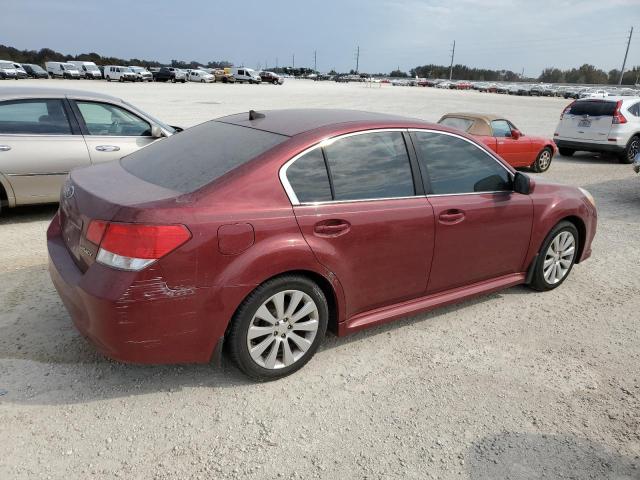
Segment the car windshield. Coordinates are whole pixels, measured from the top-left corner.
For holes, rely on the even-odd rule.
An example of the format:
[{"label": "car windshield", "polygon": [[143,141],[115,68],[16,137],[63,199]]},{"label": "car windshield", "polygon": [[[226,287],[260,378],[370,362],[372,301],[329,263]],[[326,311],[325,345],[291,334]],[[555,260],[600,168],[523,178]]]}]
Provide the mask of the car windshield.
[{"label": "car windshield", "polygon": [[45,70],[40,67],[40,66],[32,64],[31,64],[29,65],[28,65],[33,71],[38,72],[45,72]]},{"label": "car windshield", "polygon": [[0,62],[0,68],[5,69],[14,69],[15,67],[11,64],[7,62]]},{"label": "car windshield", "polygon": [[181,133],[160,142],[156,142],[121,159],[122,166],[130,173],[150,183],[183,193],[189,193],[199,189],[257,157],[268,150],[288,139],[289,137],[273,133],[217,121],[210,121],[188,129]]},{"label": "car windshield", "polygon": [[142,67],[129,67],[130,70],[136,73],[141,72],[144,70]]},{"label": "car windshield", "polygon": [[95,65],[84,65],[86,70],[89,71],[99,71],[98,67]]},{"label": "car windshield", "polygon": [[79,68],[72,64],[62,64],[63,69],[66,70],[77,70],[77,68]]}]

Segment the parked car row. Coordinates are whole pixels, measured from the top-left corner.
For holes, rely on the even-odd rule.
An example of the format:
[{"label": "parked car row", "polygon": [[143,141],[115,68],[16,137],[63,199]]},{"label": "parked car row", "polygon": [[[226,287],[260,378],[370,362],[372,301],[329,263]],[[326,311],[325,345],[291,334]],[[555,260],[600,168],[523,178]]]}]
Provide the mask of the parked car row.
[{"label": "parked car row", "polygon": [[104,79],[108,81],[131,82],[148,82],[152,81],[178,83],[192,82],[207,83],[219,82],[226,83],[244,83],[259,84],[264,82],[279,85],[284,84],[284,78],[276,73],[268,71],[256,71],[250,68],[242,67],[229,67],[222,69],[215,69],[202,67],[198,69],[182,69],[174,67],[153,67],[149,69],[141,66],[133,66],[113,65],[97,66],[94,62],[80,61],[58,62],[45,62],[45,69],[37,65],[29,64],[21,64],[10,61],[0,60],[0,79],[52,78],[73,79]]},{"label": "parked car row", "polygon": [[463,81],[465,80],[452,81],[440,79],[396,79],[389,82],[395,85],[432,87],[444,89],[475,90],[481,92],[496,93],[525,96],[539,96],[573,98],[604,98],[610,96],[638,96],[640,91],[634,88],[613,86],[599,87],[564,85],[556,85],[544,83],[531,84],[525,83],[477,82]]}]

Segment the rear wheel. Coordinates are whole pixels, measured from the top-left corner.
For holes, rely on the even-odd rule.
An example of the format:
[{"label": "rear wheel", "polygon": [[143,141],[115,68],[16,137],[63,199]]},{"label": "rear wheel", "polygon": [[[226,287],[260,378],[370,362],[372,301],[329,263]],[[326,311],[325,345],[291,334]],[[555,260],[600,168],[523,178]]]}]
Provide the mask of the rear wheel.
[{"label": "rear wheel", "polygon": [[620,163],[629,164],[633,163],[635,157],[640,151],[640,136],[633,136],[629,141],[624,151],[618,156]]},{"label": "rear wheel", "polygon": [[544,291],[553,289],[561,285],[568,276],[575,262],[578,250],[579,235],[577,229],[573,223],[566,221],[562,221],[555,226],[548,235],[540,251],[537,259],[531,286],[533,288],[540,291]]},{"label": "rear wheel", "polygon": [[111,82],[111,80],[110,76],[107,76],[106,79],[108,82]]},{"label": "rear wheel", "polygon": [[572,157],[575,152],[575,150],[574,149],[566,148],[559,148],[559,153],[563,156]]},{"label": "rear wheel", "polygon": [[305,277],[297,275],[285,275],[268,281],[256,288],[242,303],[234,316],[227,339],[231,357],[243,373],[259,381],[265,381],[280,378],[295,372],[306,364],[316,352],[325,335],[328,321],[328,305],[322,290],[313,282]]},{"label": "rear wheel", "polygon": [[533,170],[537,173],[541,173],[547,171],[551,164],[553,153],[551,148],[546,147],[541,150],[532,166]]}]

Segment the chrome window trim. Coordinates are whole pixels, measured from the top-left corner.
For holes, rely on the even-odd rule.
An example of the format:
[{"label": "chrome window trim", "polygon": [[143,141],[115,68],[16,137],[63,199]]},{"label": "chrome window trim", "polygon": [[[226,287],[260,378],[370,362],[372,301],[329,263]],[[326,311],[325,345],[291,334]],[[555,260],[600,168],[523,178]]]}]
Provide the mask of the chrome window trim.
[{"label": "chrome window trim", "polygon": [[299,153],[290,159],[280,168],[279,173],[280,180],[293,206],[308,205],[314,205],[338,203],[358,202],[395,199],[404,198],[411,198],[420,197],[423,195],[415,195],[407,197],[374,198],[366,199],[342,200],[336,200],[320,202],[300,202],[296,194],[288,180],[286,173],[289,167],[298,159],[316,148],[321,148],[340,139],[362,134],[388,132],[407,132],[408,128],[388,128],[364,130],[337,135],[324,138],[318,142]]},{"label": "chrome window trim", "polygon": [[418,128],[386,128],[380,129],[366,130],[348,133],[325,138],[294,156],[289,160],[280,168],[279,173],[280,180],[290,201],[293,206],[318,206],[332,204],[338,204],[360,202],[382,201],[421,198],[452,196],[459,196],[513,193],[512,190],[489,191],[483,192],[471,192],[417,195],[400,197],[370,198],[366,199],[337,200],[314,202],[300,202],[286,175],[287,169],[298,159],[316,148],[320,148],[329,142],[355,135],[390,131],[411,132],[420,132],[433,133],[447,135],[459,138],[469,143],[500,165],[510,176],[513,181],[514,173],[491,153],[483,148],[478,147],[473,141],[455,133],[426,128],[422,129]]},{"label": "chrome window trim", "polygon": [[83,137],[81,133],[75,134],[37,134],[33,133],[27,134],[0,133],[0,138],[11,137],[38,137],[36,138],[51,137],[60,138],[62,137],[79,138]]}]

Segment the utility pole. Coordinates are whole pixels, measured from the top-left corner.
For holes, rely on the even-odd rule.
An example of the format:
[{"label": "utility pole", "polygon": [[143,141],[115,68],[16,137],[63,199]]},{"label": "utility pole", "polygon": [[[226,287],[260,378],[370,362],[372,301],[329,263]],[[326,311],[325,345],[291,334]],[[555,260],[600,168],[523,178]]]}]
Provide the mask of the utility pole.
[{"label": "utility pole", "polygon": [[451,56],[450,71],[449,80],[452,80],[453,65],[454,61],[455,49],[455,40],[454,40],[451,52]]},{"label": "utility pole", "polygon": [[295,67],[295,54],[293,54],[292,57],[292,69],[296,68]]},{"label": "utility pole", "polygon": [[275,61],[276,69],[278,69],[278,57],[276,57]]},{"label": "utility pole", "polygon": [[629,34],[628,41],[621,70],[620,74],[619,83],[617,84],[621,85],[622,83],[627,58],[630,44],[633,32],[633,26],[632,26]]},{"label": "utility pole", "polygon": [[355,70],[356,74],[358,73],[359,69],[359,59],[360,51],[359,46],[357,46],[356,57],[356,68]]},{"label": "utility pole", "polygon": [[317,72],[317,52],[318,51],[314,50],[314,72]]}]

